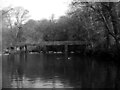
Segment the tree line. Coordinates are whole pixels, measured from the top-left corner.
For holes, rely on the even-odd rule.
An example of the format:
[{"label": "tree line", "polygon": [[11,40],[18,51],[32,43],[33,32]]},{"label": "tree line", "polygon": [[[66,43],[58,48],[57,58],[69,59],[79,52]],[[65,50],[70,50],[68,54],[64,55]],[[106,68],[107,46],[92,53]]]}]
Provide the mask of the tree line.
[{"label": "tree line", "polygon": [[50,19],[36,20],[28,19],[29,17],[29,11],[21,7],[17,7],[13,8],[8,7],[1,10],[2,14],[2,44],[3,48],[5,48],[11,45],[13,45],[19,42],[26,43],[36,42],[49,41],[86,41],[90,43],[90,48],[93,49],[102,49],[107,50],[114,49],[115,51],[119,51],[120,47],[120,2],[81,2],[81,0],[73,0],[69,6],[69,8],[66,14],[67,15],[62,16],[58,19],[55,19],[53,14]]}]

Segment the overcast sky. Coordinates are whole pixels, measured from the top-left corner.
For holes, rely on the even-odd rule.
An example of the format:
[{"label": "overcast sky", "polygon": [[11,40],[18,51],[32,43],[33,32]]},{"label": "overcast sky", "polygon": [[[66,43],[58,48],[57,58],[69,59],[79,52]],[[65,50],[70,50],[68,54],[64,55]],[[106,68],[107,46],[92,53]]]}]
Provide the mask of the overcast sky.
[{"label": "overcast sky", "polygon": [[49,19],[53,13],[55,16],[55,18],[57,18],[62,15],[64,15],[68,8],[68,4],[69,4],[71,0],[2,0],[2,5],[0,5],[1,6],[0,8],[6,7],[9,6],[15,7],[16,6],[21,6],[28,10],[29,10],[30,13],[28,14],[30,14],[32,19],[36,19],[39,20],[45,18]]}]

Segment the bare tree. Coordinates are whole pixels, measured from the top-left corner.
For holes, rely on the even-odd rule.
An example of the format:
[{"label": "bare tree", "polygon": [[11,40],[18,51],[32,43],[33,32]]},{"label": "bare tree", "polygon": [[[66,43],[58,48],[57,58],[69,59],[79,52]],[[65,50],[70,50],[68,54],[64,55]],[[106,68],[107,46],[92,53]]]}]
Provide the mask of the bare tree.
[{"label": "bare tree", "polygon": [[17,30],[16,37],[18,42],[21,41],[22,37],[22,31],[23,33],[22,28],[22,24],[24,24],[29,17],[28,12],[29,14],[29,11],[21,7],[18,7],[14,8],[14,13],[13,11],[15,21],[14,24],[17,28]]},{"label": "bare tree", "polygon": [[[8,8],[3,8],[5,9],[1,10],[2,14],[2,27],[3,29],[1,30],[6,30],[2,32],[4,33],[8,33],[9,31],[9,36],[4,36],[4,35],[3,33],[3,37],[8,38],[11,42],[10,41],[11,44],[9,45],[13,45],[15,43],[23,40],[22,35],[23,30],[22,29],[23,24],[26,22],[29,17],[28,12],[29,14],[29,11],[21,7],[16,7],[12,8],[10,7],[6,7]],[[4,42],[7,42],[5,39]]]}]

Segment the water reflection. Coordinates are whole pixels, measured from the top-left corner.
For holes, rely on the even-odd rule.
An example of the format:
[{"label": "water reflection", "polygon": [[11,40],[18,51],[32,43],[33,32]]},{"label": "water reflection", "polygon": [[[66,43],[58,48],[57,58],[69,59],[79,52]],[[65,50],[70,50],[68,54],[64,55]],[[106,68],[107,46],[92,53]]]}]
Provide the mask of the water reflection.
[{"label": "water reflection", "polygon": [[3,56],[3,86],[4,88],[8,87],[13,88],[112,88],[119,87],[120,85],[120,79],[119,81],[120,75],[120,71],[119,67],[118,67],[112,63],[107,63],[99,62],[96,60],[92,58],[88,57],[81,57],[78,55],[69,55],[66,59],[66,56],[62,54],[44,54],[40,53],[42,54],[20,54],[5,56]]}]

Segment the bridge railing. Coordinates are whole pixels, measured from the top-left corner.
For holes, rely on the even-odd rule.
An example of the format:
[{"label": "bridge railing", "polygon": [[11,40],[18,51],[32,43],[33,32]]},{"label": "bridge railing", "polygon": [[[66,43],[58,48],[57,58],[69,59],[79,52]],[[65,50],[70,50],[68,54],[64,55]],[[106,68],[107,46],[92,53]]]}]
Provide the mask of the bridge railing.
[{"label": "bridge railing", "polygon": [[33,45],[85,45],[89,43],[85,41],[42,41],[44,42],[34,43],[17,43],[16,46],[20,46],[29,45],[35,46]]}]

